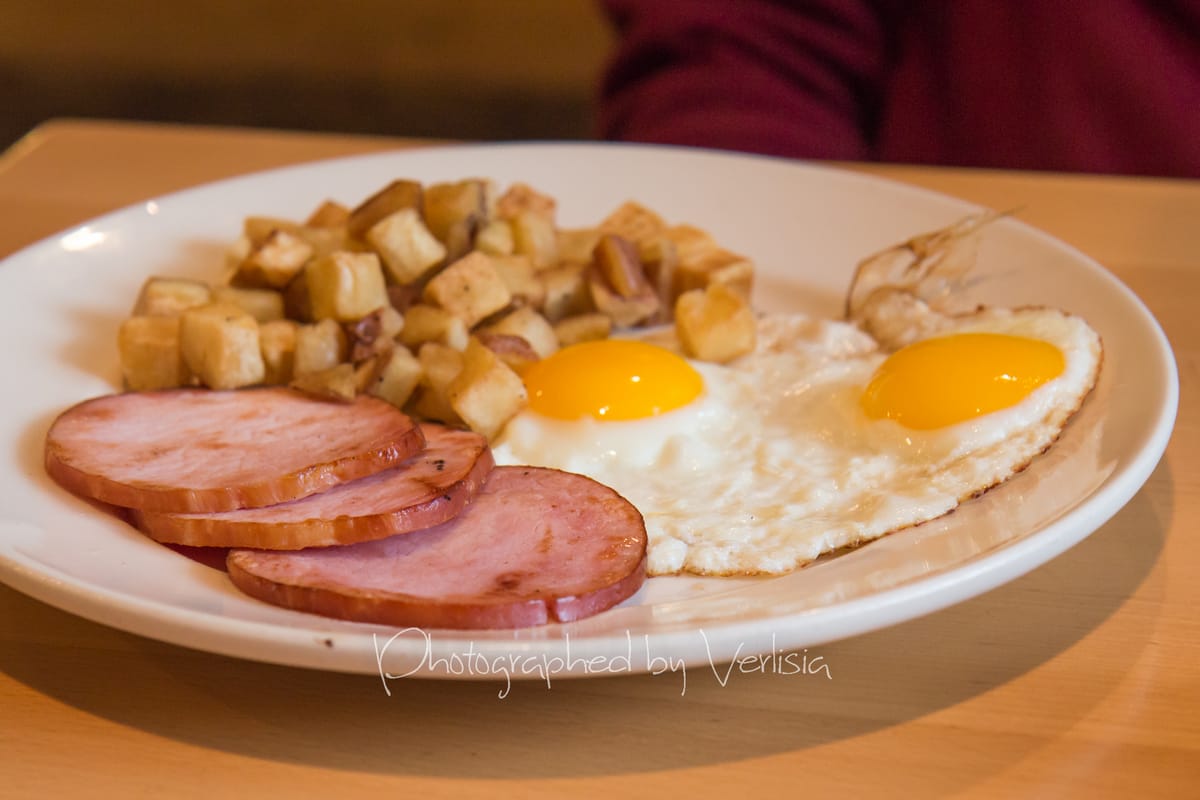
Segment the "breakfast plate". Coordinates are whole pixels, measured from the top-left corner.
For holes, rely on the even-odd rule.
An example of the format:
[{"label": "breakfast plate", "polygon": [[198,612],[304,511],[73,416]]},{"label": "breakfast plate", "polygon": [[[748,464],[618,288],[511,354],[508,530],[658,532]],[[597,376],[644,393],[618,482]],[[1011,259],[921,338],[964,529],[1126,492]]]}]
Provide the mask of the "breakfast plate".
[{"label": "breakfast plate", "polygon": [[1013,218],[998,220],[984,234],[968,299],[993,306],[1054,306],[1086,318],[1105,341],[1104,366],[1096,389],[1054,448],[1009,482],[946,516],[776,578],[658,577],[617,608],[578,622],[512,631],[399,630],[321,618],[266,605],[237,592],[223,572],[156,544],[129,526],[56,486],[41,469],[43,438],[54,416],[77,401],[116,390],[120,382],[115,333],[145,277],[158,274],[216,279],[226,249],[249,214],[302,218],[324,198],[353,204],[396,176],[431,181],[486,175],[503,184],[522,180],[556,197],[564,226],[593,224],[627,199],[636,199],[670,220],[705,227],[722,244],[755,260],[755,308],[837,318],[856,263],[870,253],[978,210],[966,202],[868,176],[802,162],[668,147],[584,144],[513,144],[424,149],[333,160],[241,177],[161,197],[93,220],[21,251],[0,264],[0,328],[9,343],[3,362],[11,381],[0,420],[0,579],[17,590],[90,620],[164,641],[227,655],[296,666],[391,676],[519,679],[652,672],[788,652],[895,624],[973,597],[1036,568],[1097,530],[1137,492],[1162,456],[1174,421],[1179,389],[1173,354],[1157,322],[1134,295],[1094,260]]}]

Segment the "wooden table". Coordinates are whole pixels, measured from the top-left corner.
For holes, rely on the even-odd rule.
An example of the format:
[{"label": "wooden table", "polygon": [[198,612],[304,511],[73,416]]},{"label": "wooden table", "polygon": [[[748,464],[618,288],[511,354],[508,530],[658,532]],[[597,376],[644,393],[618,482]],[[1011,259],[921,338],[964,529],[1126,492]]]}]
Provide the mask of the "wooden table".
[{"label": "wooden table", "polygon": [[[1174,439],[1148,485],[1108,524],[1076,548],[1014,583],[930,617],[820,648],[834,680],[764,674],[690,683],[685,697],[662,675],[519,685],[502,701],[490,684],[392,680],[388,698],[377,677],[330,674],[240,661],[163,644],[92,624],[0,587],[0,797],[482,797],[767,796],[1066,797],[1199,797],[1200,786],[1200,344],[1200,182],[871,166],[855,167],[997,207],[1023,206],[1022,217],[1104,262],[1149,305],[1174,345],[1182,375],[1182,404]],[[0,255],[107,210],[181,187],[261,168],[406,145],[394,140],[65,121],[41,127],[0,159]]]}]

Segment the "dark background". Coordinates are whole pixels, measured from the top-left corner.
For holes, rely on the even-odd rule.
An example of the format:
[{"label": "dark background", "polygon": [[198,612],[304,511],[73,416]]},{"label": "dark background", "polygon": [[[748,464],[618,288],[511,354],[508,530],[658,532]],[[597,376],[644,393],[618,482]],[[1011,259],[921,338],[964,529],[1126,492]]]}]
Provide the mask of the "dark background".
[{"label": "dark background", "polygon": [[55,117],[94,117],[481,140],[589,138],[592,133],[592,104],[596,81],[613,37],[591,0],[356,0],[344,3],[273,0],[210,0],[204,3],[150,1],[4,0],[0,27],[0,149],[7,146],[42,121]]}]

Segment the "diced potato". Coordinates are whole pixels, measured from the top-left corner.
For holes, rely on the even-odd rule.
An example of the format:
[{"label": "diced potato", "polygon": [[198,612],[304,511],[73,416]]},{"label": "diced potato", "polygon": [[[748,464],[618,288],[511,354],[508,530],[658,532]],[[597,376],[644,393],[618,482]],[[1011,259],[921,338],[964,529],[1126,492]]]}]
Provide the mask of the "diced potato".
[{"label": "diced potato", "polygon": [[419,348],[417,356],[422,371],[420,384],[444,393],[463,366],[463,353],[453,348],[433,342],[428,342]]},{"label": "diced potato", "polygon": [[693,289],[679,296],[675,309],[676,332],[686,354],[702,361],[724,363],[753,350],[756,342],[757,323],[753,313],[744,297],[727,285],[715,282],[704,289]]},{"label": "diced potato", "polygon": [[326,199],[313,211],[304,223],[304,227],[315,228],[337,228],[344,227],[348,224],[351,211],[344,205],[335,201]]},{"label": "diced potato", "polygon": [[464,362],[462,353],[452,348],[429,341],[418,350],[417,357],[422,370],[419,385],[412,402],[412,410],[419,417],[436,420],[450,424],[457,424],[463,420],[449,402],[448,392],[451,384],[462,368]]},{"label": "diced potato", "polygon": [[212,301],[212,293],[208,284],[196,280],[162,277],[148,278],[141,288],[133,309],[132,316],[177,316],[188,309],[208,304]]},{"label": "diced potato", "polygon": [[464,351],[462,368],[448,387],[448,396],[451,406],[471,429],[491,439],[496,436],[507,422],[525,406],[527,398],[526,390],[521,378],[496,355],[474,337]]},{"label": "diced potato", "polygon": [[320,258],[340,250],[347,250],[353,252],[365,252],[369,250],[366,244],[349,236],[347,229],[343,226],[337,227],[301,227],[294,234],[304,240],[313,250],[311,258]]},{"label": "diced potato", "polygon": [[661,303],[658,296],[647,283],[639,294],[629,297],[623,297],[613,291],[594,270],[589,277],[588,286],[595,308],[610,317],[615,327],[624,328],[632,327],[648,321],[660,311]]},{"label": "diced potato", "polygon": [[377,309],[390,304],[379,257],[373,253],[355,253],[340,251],[309,263],[305,269],[312,314],[315,319],[333,319],[344,322],[357,320]]},{"label": "diced potato", "polygon": [[489,187],[486,181],[478,179],[469,179],[456,182],[435,183],[426,188],[422,206],[425,223],[436,238],[447,247],[447,259],[454,260],[460,258],[472,249],[475,232],[489,219]]},{"label": "diced potato", "polygon": [[599,224],[599,228],[601,232],[620,236],[636,244],[655,238],[663,234],[667,227],[665,221],[654,211],[634,201],[627,201],[615,210]]},{"label": "diced potato", "polygon": [[340,363],[328,368],[314,372],[297,373],[289,384],[291,388],[320,398],[345,402],[353,401],[359,390],[360,378],[354,366],[348,363]]},{"label": "diced potato", "polygon": [[484,331],[490,333],[517,336],[527,341],[540,358],[546,358],[558,350],[559,344],[553,328],[544,316],[531,307],[520,307],[509,313],[496,322],[487,326]]},{"label": "diced potato", "polygon": [[599,240],[593,254],[593,266],[589,275],[589,290],[596,309],[610,316],[617,327],[629,327],[647,322],[658,315],[662,304],[658,294],[647,279],[639,257],[633,244],[622,237],[606,233]]},{"label": "diced potato", "polygon": [[427,342],[433,342],[450,347],[458,351],[465,349],[469,335],[467,325],[463,320],[440,308],[424,304],[416,304],[408,308],[404,315],[404,323],[399,335],[400,340],[405,346],[415,349]]},{"label": "diced potato", "polygon": [[275,385],[286,384],[293,378],[298,324],[291,320],[283,319],[261,323],[259,327],[259,343],[265,370],[263,383]]},{"label": "diced potato", "polygon": [[664,236],[642,241],[638,248],[638,253],[645,269],[646,276],[662,302],[659,315],[654,321],[669,322],[677,295],[674,288],[678,261],[678,253],[674,242]]},{"label": "diced potato", "polygon": [[749,298],[753,275],[753,264],[748,260],[719,246],[707,232],[690,225],[676,225],[666,230],[665,235],[676,247],[678,261],[672,289],[676,296],[692,289],[704,288],[713,283],[725,284],[744,297]]},{"label": "diced potato", "polygon": [[213,302],[230,304],[238,307],[250,314],[260,323],[283,319],[285,316],[283,295],[278,291],[271,289],[258,289],[220,286],[213,289]]},{"label": "diced potato", "polygon": [[419,382],[422,372],[420,363],[410,350],[398,344],[389,355],[383,360],[380,370],[373,383],[368,387],[367,391],[399,408],[403,408],[412,396]]},{"label": "diced potato", "polygon": [[385,217],[369,229],[366,235],[367,240],[379,255],[391,278],[398,284],[405,284],[417,281],[446,257],[446,248],[426,227],[417,208],[404,208]]},{"label": "diced potato", "polygon": [[363,239],[368,230],[385,217],[404,208],[421,208],[423,192],[420,182],[408,180],[396,180],[369,197],[351,211],[346,223],[347,232],[353,237]]},{"label": "diced potato", "polygon": [[482,226],[476,234],[474,244],[475,248],[491,256],[508,256],[513,254],[514,250],[513,230],[507,220],[495,219]]},{"label": "diced potato", "polygon": [[190,371],[196,375],[204,385],[214,389],[232,389],[260,383],[266,374],[260,348],[258,324],[254,317],[236,306],[215,303],[189,309],[183,313],[180,325],[180,345],[183,357]]},{"label": "diced potato", "polygon": [[644,269],[636,248],[630,241],[622,237],[606,233],[599,239],[593,252],[592,263],[609,288],[622,298],[629,298],[641,294],[648,284]]},{"label": "diced potato", "polygon": [[532,263],[527,256],[511,255],[509,256],[493,256],[492,261],[493,266],[509,291],[514,302],[539,307],[544,303],[546,291],[543,283],[536,274]]},{"label": "diced potato", "polygon": [[308,286],[306,271],[301,271],[282,291],[284,305],[285,317],[300,322],[309,322],[313,321],[311,301]]},{"label": "diced potato", "polygon": [[587,280],[589,268],[586,264],[571,263],[538,272],[538,278],[546,289],[542,307],[542,314],[552,322],[571,316],[595,310],[589,289]]},{"label": "diced potato", "polygon": [[486,332],[478,332],[475,337],[485,346],[492,351],[507,365],[519,374],[526,368],[540,359],[538,354],[527,340],[520,336],[509,334]]},{"label": "diced potato", "polygon": [[228,283],[236,274],[241,264],[252,252],[253,246],[249,238],[243,234],[237,238],[233,244],[225,251],[224,261],[226,269],[226,278],[224,282]]},{"label": "diced potato", "polygon": [[390,305],[377,310],[357,321],[348,325],[346,329],[350,340],[350,350],[349,357],[351,361],[357,363],[389,352],[395,345],[395,339],[404,327],[404,319],[401,313]]},{"label": "diced potato", "polygon": [[295,221],[280,218],[261,216],[249,216],[244,219],[243,226],[243,235],[250,241],[252,249],[258,247],[275,231],[280,230],[295,234],[299,233],[301,225]]},{"label": "diced potato", "polygon": [[518,182],[511,185],[498,200],[496,206],[496,215],[503,219],[513,219],[519,214],[527,211],[540,215],[553,224],[556,216],[557,202],[553,197],[539,192],[523,182]]},{"label": "diced potato", "polygon": [[551,267],[559,262],[558,237],[553,222],[537,212],[526,210],[517,213],[511,220],[514,243],[514,253],[529,257],[537,270]]},{"label": "diced potato", "polygon": [[296,331],[293,372],[296,376],[328,369],[344,361],[347,356],[348,344],[346,334],[340,325],[332,319],[325,319],[313,324],[300,325]]},{"label": "diced potato", "polygon": [[582,229],[558,229],[557,234],[557,243],[560,262],[586,264],[591,262],[594,249],[602,233],[598,228],[584,228]]},{"label": "diced potato", "polygon": [[478,251],[473,251],[448,266],[429,281],[424,290],[423,297],[426,302],[438,306],[463,320],[470,328],[489,315],[507,306],[511,300],[511,294],[493,265],[492,258]]},{"label": "diced potato", "polygon": [[135,316],[125,320],[120,326],[118,334],[118,344],[121,367],[126,387],[131,390],[142,391],[173,388],[189,384],[191,375],[183,358],[180,343],[180,317]]},{"label": "diced potato", "polygon": [[283,288],[301,271],[314,252],[313,246],[300,236],[281,230],[275,230],[253,249],[239,265],[231,280],[234,285],[252,287]]},{"label": "diced potato", "polygon": [[554,324],[553,329],[561,347],[565,347],[582,342],[605,339],[610,336],[612,328],[612,320],[608,315],[598,312],[592,312],[564,318]]}]

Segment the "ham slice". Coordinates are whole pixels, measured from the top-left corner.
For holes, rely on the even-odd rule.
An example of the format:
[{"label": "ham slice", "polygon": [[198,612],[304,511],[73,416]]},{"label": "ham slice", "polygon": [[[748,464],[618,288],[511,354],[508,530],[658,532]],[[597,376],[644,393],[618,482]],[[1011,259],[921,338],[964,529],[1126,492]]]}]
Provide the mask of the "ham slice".
[{"label": "ham slice", "polygon": [[159,542],[194,546],[243,547],[283,550],[350,544],[428,528],[454,518],[482,486],[494,464],[486,439],[480,434],[433,425],[420,426],[427,446],[422,452],[399,465],[296,501],[271,506],[205,514],[178,514],[144,511],[132,511],[133,524]]},{"label": "ham slice", "polygon": [[278,606],[339,618],[395,626],[462,629],[512,628],[576,620],[602,611],[633,595],[645,580],[646,530],[639,511],[613,490],[581,475],[534,467],[496,467],[475,499],[454,519],[431,529],[348,546],[288,552],[232,550],[226,559],[230,578],[245,593]]},{"label": "ham slice", "polygon": [[398,464],[423,449],[421,429],[408,416],[382,400],[366,395],[344,404],[315,399],[289,389],[276,387],[231,391],[188,389],[108,395],[80,403],[59,416],[46,435],[45,469],[59,483],[72,492],[110,504],[149,511],[212,512],[270,505],[298,499]]}]

